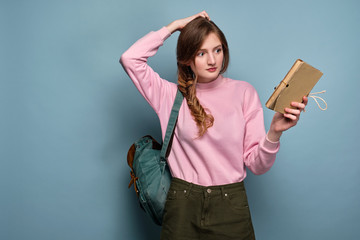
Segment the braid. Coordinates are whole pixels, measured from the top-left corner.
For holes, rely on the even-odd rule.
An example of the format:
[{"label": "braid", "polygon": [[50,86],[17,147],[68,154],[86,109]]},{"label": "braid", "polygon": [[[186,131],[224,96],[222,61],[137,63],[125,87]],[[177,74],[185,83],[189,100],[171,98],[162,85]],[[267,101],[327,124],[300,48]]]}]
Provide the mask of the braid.
[{"label": "braid", "polygon": [[197,77],[193,78],[193,74],[189,66],[188,71],[184,72],[180,72],[178,78],[179,89],[187,101],[188,106],[190,110],[194,120],[198,128],[198,138],[202,137],[206,133],[207,129],[213,126],[214,118],[211,114],[206,113],[205,109],[202,106],[196,96],[196,89]]}]

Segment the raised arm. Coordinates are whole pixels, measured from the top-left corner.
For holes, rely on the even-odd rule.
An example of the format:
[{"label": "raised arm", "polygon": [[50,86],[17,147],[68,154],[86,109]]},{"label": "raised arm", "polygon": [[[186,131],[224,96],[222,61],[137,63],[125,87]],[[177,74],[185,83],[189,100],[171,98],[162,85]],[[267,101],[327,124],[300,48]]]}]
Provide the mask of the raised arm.
[{"label": "raised arm", "polygon": [[166,39],[174,32],[183,28],[190,21],[199,16],[209,18],[208,14],[205,11],[186,18],[175,20],[166,26],[155,32],[151,32],[136,42],[121,56],[120,61],[124,69],[131,79],[139,91],[157,113],[159,113],[164,106],[167,110],[172,103],[172,101],[165,101],[168,99],[174,99],[176,92],[176,85],[161,78],[147,63],[148,58],[155,55],[157,51],[163,44]]}]

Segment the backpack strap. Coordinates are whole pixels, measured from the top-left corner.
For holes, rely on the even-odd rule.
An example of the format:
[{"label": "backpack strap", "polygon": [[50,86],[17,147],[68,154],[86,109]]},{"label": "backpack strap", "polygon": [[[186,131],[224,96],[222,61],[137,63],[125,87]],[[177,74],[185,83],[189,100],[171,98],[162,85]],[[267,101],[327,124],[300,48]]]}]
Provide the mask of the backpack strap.
[{"label": "backpack strap", "polygon": [[183,96],[179,89],[177,89],[177,91],[174,103],[171,112],[167,127],[166,133],[164,139],[162,146],[161,153],[160,152],[161,161],[166,161],[166,159],[170,151],[168,151],[169,143],[172,142],[174,131],[177,122],[179,111],[179,110],[183,101]]}]

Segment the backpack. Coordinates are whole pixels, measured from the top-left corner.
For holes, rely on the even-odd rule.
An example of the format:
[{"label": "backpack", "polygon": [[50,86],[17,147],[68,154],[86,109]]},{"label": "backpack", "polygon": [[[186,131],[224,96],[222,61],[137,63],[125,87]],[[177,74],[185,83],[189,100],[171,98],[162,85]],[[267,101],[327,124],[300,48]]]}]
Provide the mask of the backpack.
[{"label": "backpack", "polygon": [[183,95],[178,89],[171,112],[164,140],[162,145],[157,142],[154,138],[148,135],[141,138],[134,143],[130,148],[127,155],[127,160],[128,164],[131,169],[130,173],[131,179],[128,187],[130,188],[132,184],[134,184],[134,188],[139,200],[140,206],[153,221],[158,225],[162,225],[163,212],[165,205],[167,195],[170,185],[172,177],[167,162],[167,158],[170,152],[171,147],[168,146],[171,144],[178,116],[179,110],[183,100]]}]

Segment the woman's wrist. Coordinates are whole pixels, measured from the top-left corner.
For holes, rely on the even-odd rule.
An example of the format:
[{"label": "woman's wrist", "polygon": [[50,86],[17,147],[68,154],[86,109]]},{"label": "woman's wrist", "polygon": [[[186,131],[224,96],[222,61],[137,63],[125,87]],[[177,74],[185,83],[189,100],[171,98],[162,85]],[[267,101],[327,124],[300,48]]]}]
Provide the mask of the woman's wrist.
[{"label": "woman's wrist", "polygon": [[269,141],[273,142],[277,142],[279,141],[282,134],[282,131],[275,131],[272,129],[270,129],[267,134],[267,137]]},{"label": "woman's wrist", "polygon": [[178,23],[177,25],[177,20],[176,20],[172,22],[165,27],[169,30],[169,31],[171,34],[178,30],[179,28]]}]

